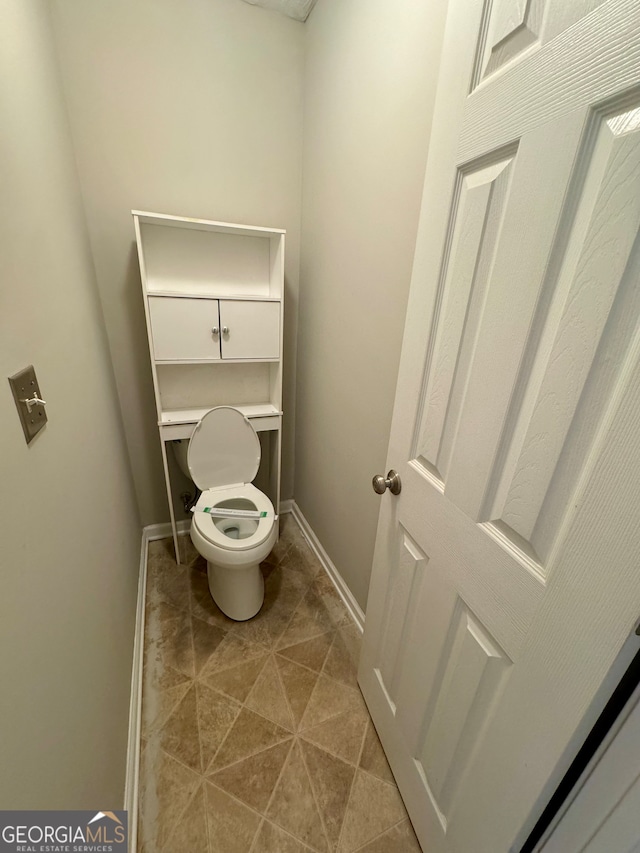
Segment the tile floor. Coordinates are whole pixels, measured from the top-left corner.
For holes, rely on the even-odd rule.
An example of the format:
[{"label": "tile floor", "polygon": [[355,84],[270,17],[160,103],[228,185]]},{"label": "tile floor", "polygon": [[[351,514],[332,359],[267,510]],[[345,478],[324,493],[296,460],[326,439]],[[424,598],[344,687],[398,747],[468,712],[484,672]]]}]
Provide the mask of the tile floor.
[{"label": "tile floor", "polygon": [[189,565],[176,567],[171,540],[150,542],[147,587],[138,853],[353,853],[421,853],[356,681],[360,636],[332,584],[306,544],[292,516],[283,517],[279,543],[262,567],[266,590],[265,603],[258,617],[240,624],[226,618],[209,597],[205,564],[185,537]]}]

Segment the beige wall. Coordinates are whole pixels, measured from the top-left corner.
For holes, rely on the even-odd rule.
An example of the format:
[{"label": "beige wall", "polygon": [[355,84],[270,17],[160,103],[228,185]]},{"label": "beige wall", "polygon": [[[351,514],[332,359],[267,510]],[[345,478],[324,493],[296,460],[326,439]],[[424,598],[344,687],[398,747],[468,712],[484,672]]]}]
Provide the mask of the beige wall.
[{"label": "beige wall", "polygon": [[445,1],[403,0],[319,0],[306,25],[306,56],[301,277],[298,361],[295,499],[362,607],[366,601],[380,499],[371,491],[371,476],[384,468],[411,269],[445,11]]},{"label": "beige wall", "polygon": [[123,796],[134,617],[140,543],[140,528],[84,220],[48,18],[48,4],[42,0],[4,0],[0,5],[0,284],[0,360],[5,378],[33,362],[47,406],[49,423],[27,448],[7,380],[0,381],[0,650],[0,715],[1,725],[0,802],[3,809],[121,807]]},{"label": "beige wall", "polygon": [[92,247],[138,499],[144,525],[168,520],[145,328],[130,209],[135,208],[287,229],[283,482],[283,500],[292,496],[295,395],[295,352],[299,250],[303,25],[279,14],[232,0],[53,0],[54,21]]}]

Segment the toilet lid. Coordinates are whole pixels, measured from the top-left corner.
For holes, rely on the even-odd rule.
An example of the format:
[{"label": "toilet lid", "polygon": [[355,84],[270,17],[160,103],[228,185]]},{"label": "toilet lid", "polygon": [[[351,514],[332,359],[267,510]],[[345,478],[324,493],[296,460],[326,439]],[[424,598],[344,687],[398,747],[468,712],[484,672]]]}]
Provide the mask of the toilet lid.
[{"label": "toilet lid", "polygon": [[236,484],[248,484],[256,477],[261,457],[260,443],[257,434],[248,419],[237,409],[230,407],[218,407],[207,412],[196,426],[188,447],[187,462],[193,481],[202,491]]}]

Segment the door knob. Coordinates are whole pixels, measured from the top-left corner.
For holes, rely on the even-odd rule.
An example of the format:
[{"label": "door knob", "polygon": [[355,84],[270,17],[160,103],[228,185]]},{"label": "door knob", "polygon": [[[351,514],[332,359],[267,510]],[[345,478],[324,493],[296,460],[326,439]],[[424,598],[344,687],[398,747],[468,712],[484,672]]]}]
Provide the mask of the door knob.
[{"label": "door knob", "polygon": [[224,335],[228,335],[229,333],[229,327],[227,326],[223,326],[222,328],[222,332]]},{"label": "door knob", "polygon": [[372,480],[373,489],[378,494],[382,495],[388,489],[392,494],[397,495],[401,492],[401,481],[399,476],[395,470],[391,469],[387,474],[386,478],[382,475],[375,475]]}]

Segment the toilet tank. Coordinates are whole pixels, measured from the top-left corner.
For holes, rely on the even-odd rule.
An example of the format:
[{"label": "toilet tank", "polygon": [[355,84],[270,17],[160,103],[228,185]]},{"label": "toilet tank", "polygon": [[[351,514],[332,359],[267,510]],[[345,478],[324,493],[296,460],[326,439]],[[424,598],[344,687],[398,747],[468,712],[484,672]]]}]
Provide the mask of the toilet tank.
[{"label": "toilet tank", "polygon": [[179,467],[186,477],[190,480],[192,479],[187,462],[187,453],[189,445],[189,439],[179,439],[171,441],[174,455]]}]

